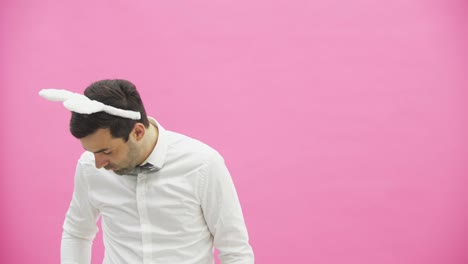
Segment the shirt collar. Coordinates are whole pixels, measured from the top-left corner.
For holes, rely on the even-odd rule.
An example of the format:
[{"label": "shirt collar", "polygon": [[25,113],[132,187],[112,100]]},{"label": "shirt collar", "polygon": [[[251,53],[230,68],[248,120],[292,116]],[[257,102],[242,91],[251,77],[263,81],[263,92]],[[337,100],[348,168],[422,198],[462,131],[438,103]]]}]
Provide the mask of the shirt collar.
[{"label": "shirt collar", "polygon": [[158,137],[156,145],[148,157],[140,166],[149,163],[160,169],[163,167],[166,158],[167,152],[168,142],[166,130],[153,118],[152,117],[148,117],[149,123],[156,126],[158,130]]}]

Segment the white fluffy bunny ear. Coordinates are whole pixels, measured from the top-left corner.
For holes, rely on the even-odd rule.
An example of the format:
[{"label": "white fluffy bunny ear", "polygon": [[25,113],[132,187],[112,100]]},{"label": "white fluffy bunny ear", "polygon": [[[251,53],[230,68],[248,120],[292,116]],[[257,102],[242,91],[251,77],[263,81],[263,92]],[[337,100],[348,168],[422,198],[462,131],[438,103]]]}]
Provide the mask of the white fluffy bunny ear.
[{"label": "white fluffy bunny ear", "polygon": [[69,99],[76,98],[80,98],[85,100],[89,100],[90,99],[85,96],[84,95],[61,89],[42,89],[39,93],[39,95],[46,99],[53,101],[65,101]]},{"label": "white fluffy bunny ear", "polygon": [[74,99],[70,99],[63,102],[63,105],[70,111],[82,114],[90,114],[98,112],[104,111],[104,104],[97,101],[86,99],[88,100],[84,100],[79,98],[72,98]]},{"label": "white fluffy bunny ear", "polygon": [[135,120],[139,120],[141,116],[140,112],[120,109],[112,106],[106,105],[98,101],[92,100],[85,96],[80,94],[61,89],[44,89],[39,92],[39,95],[49,100],[54,101],[63,101],[64,107],[71,111],[82,114],[90,114],[99,112],[103,111],[109,114]]}]

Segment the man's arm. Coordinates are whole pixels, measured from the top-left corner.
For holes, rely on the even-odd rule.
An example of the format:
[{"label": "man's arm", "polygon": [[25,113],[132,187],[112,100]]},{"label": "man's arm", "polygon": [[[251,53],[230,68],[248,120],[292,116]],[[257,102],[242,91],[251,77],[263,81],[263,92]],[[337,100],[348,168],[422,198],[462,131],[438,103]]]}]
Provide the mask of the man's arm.
[{"label": "man's arm", "polygon": [[64,221],[61,245],[61,264],[87,264],[91,263],[91,251],[94,238],[98,230],[96,223],[100,212],[90,203],[88,192],[89,188],[83,171],[83,165],[79,162],[76,170],[73,197]]},{"label": "man's arm", "polygon": [[224,163],[224,161],[221,156],[217,155],[208,163],[200,185],[200,193],[202,208],[204,215],[210,231],[214,237],[214,245],[219,251],[219,257],[222,264],[254,264],[254,257],[252,249],[248,241],[249,239],[238,197],[230,174]]},{"label": "man's arm", "polygon": [[61,253],[61,264],[87,264],[91,263],[91,258],[92,240],[83,239],[81,238],[75,237],[68,233],[64,230],[62,234]]}]

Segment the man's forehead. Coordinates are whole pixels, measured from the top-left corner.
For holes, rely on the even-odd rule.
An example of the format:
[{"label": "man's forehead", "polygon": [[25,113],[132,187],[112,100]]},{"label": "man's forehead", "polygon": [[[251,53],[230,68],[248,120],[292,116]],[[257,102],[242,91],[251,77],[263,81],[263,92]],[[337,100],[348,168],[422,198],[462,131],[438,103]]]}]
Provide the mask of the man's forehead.
[{"label": "man's forehead", "polygon": [[104,129],[99,129],[94,132],[94,133],[80,139],[80,141],[84,149],[88,151],[96,153],[101,152],[113,147],[115,145],[119,143],[119,138],[113,138],[108,128]]}]

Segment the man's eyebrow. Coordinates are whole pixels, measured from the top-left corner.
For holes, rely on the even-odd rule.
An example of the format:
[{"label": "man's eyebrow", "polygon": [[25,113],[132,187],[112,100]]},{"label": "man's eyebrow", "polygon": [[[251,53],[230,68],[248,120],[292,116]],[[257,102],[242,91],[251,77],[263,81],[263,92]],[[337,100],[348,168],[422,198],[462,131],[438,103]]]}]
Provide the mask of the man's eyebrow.
[{"label": "man's eyebrow", "polygon": [[104,152],[109,150],[109,148],[103,148],[105,149],[101,149],[95,152],[92,152],[96,154],[99,153]]},{"label": "man's eyebrow", "polygon": [[[109,148],[104,148],[97,151],[91,153],[97,154],[108,150],[109,150]],[[87,151],[90,151],[86,149],[84,149]]]}]

